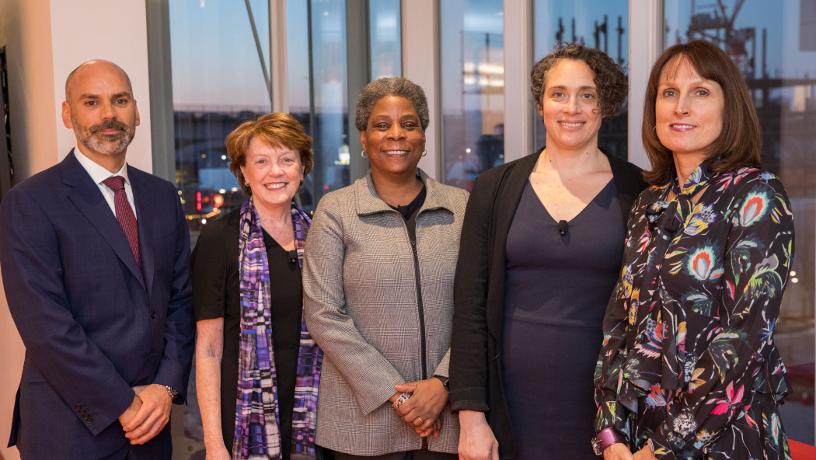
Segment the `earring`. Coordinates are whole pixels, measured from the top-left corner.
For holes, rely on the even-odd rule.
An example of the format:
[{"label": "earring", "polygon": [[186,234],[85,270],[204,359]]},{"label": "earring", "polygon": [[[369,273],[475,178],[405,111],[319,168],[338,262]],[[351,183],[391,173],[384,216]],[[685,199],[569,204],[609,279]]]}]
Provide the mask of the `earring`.
[{"label": "earring", "polygon": [[428,153],[426,148],[425,151],[424,149],[421,155],[423,157],[427,156]]},{"label": "earring", "polygon": [[365,150],[362,150],[360,155],[363,159],[367,159],[368,157]]}]

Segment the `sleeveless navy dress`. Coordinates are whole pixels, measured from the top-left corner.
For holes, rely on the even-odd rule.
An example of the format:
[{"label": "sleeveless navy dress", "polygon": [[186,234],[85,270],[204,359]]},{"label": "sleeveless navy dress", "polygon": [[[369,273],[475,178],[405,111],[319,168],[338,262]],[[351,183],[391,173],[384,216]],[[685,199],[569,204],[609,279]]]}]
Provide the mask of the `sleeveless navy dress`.
[{"label": "sleeveless navy dress", "polygon": [[590,443],[594,430],[593,374],[602,339],[602,321],[609,298],[618,276],[623,252],[624,226],[614,181],[610,181],[598,194],[566,227],[566,236],[558,230],[565,230],[550,216],[528,181],[517,209],[508,235],[507,246],[503,344],[503,371],[505,391],[518,449],[517,460],[566,459],[595,459]]}]

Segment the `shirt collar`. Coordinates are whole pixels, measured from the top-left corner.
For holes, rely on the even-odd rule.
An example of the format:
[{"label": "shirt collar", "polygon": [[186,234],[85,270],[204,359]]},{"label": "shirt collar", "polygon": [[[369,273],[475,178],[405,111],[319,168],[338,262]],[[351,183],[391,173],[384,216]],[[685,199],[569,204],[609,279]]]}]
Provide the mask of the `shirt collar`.
[{"label": "shirt collar", "polygon": [[[356,204],[357,214],[362,215],[384,212],[395,211],[378,196],[369,171],[366,175],[354,182],[352,185],[355,191]],[[417,213],[425,210],[442,208],[453,212],[453,207],[448,199],[447,195],[440,185],[423,171],[418,169],[418,175],[425,185],[426,189],[426,197],[424,202]]]},{"label": "shirt collar", "polygon": [[82,166],[88,173],[96,184],[102,184],[104,180],[105,180],[112,176],[122,176],[125,180],[125,184],[130,184],[127,172],[127,163],[125,162],[117,172],[112,173],[86,156],[75,146],[73,150],[76,158]]},{"label": "shirt collar", "polygon": [[693,195],[703,187],[707,185],[715,174],[713,167],[716,162],[722,159],[720,156],[714,156],[703,161],[692,173],[687,179],[685,184],[679,184],[676,172],[673,172],[673,179],[671,184],[675,194]]}]

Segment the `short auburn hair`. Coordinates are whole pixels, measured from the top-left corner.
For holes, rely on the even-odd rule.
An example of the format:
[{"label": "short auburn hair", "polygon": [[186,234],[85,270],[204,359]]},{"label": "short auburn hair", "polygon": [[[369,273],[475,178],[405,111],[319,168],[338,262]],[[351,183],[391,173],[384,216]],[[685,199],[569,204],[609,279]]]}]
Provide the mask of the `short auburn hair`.
[{"label": "short auburn hair", "polygon": [[661,74],[668,65],[678,66],[685,59],[702,78],[716,82],[723,89],[724,107],[722,117],[722,130],[719,136],[709,147],[708,157],[721,157],[711,165],[714,172],[721,172],[747,166],[759,168],[762,146],[761,129],[756,111],[746,84],[740,71],[726,53],[716,46],[706,41],[696,40],[687,43],[674,45],[662,53],[653,66],[648,83],[644,104],[642,130],[642,140],[652,167],[650,171],[643,172],[645,180],[651,184],[662,185],[671,181],[675,173],[672,153],[660,141],[656,132],[656,102]]},{"label": "short auburn hair", "polygon": [[251,192],[240,168],[246,164],[246,153],[252,138],[257,138],[272,146],[286,148],[299,151],[301,163],[304,167],[304,178],[312,170],[314,163],[312,149],[312,139],[305,131],[302,125],[290,113],[273,112],[242,123],[225,137],[225,144],[230,163],[229,167],[238,181],[242,189],[249,196]]}]

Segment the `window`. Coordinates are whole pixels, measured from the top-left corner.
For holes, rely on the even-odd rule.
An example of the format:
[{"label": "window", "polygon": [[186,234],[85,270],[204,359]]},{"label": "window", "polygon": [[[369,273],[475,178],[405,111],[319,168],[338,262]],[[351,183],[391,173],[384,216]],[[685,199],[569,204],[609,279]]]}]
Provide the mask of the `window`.
[{"label": "window", "polygon": [[444,182],[469,189],[474,179],[483,171],[504,162],[504,62],[503,5],[502,0],[447,0],[440,3],[440,52],[442,108],[442,133]]},{"label": "window", "polygon": [[[346,1],[342,0],[311,0],[308,7],[310,38],[310,91],[312,112],[310,114],[309,132],[313,138],[313,147],[315,167],[303,187],[301,195],[304,207],[313,208],[323,194],[350,184],[349,163],[350,165],[347,87]],[[295,26],[286,28],[294,30]]]},{"label": "window", "polygon": [[781,317],[777,327],[776,342],[788,368],[793,391],[781,409],[787,434],[792,438],[813,444],[814,438],[814,298],[816,222],[816,189],[812,178],[816,175],[816,157],[812,153],[816,138],[813,128],[816,124],[816,50],[807,47],[807,41],[799,39],[806,31],[800,30],[808,11],[799,11],[807,2],[784,2],[770,8],[766,2],[754,0],[728,0],[688,2],[677,0],[665,0],[665,47],[695,39],[707,40],[717,44],[728,53],[743,73],[754,100],[763,130],[763,166],[780,176],[792,203],[795,219],[796,244],[794,264],[783,301]]},{"label": "window", "polygon": [[401,64],[401,29],[400,0],[369,0],[369,39],[371,63],[370,79],[374,80],[378,78],[389,76],[398,76],[402,75]]},{"label": "window", "polygon": [[[628,5],[627,0],[576,0],[572,1],[556,0],[536,0],[534,4],[534,63],[551,52],[558,43],[579,43],[602,50],[625,69],[628,55],[628,35],[627,31]],[[628,144],[626,107],[622,107],[622,112],[615,117],[604,121],[599,133],[599,147],[606,153],[622,159],[627,159]],[[534,138],[536,147],[544,146],[546,134],[543,122],[536,114],[534,125]]]},{"label": "window", "polygon": [[195,231],[211,217],[240,206],[245,198],[229,167],[223,140],[242,121],[270,111],[270,97],[254,36],[250,17],[254,18],[262,53],[268,56],[268,10],[266,1],[252,0],[247,8],[243,2],[221,2],[201,0],[197,2],[169,2],[169,12],[172,56],[173,100],[176,170],[175,179],[191,229]]},{"label": "window", "polygon": [[[439,127],[441,152],[429,151],[429,158],[439,156],[440,180],[467,188],[481,171],[504,162],[505,100],[504,40],[527,43],[516,29],[503,30],[504,17],[521,3],[498,0],[438,0],[438,10],[412,16],[418,2],[394,0],[294,0],[285,2],[287,62],[285,69],[273,69],[268,78],[274,81],[275,72],[286,72],[289,109],[314,138],[316,166],[301,191],[300,202],[310,210],[326,192],[348,184],[368,168],[356,144],[357,133],[350,118],[358,91],[369,79],[411,72],[410,64],[402,68],[401,33],[432,33],[430,15],[438,14],[439,62],[426,61],[440,76],[439,87],[434,88],[442,119],[430,121]],[[816,173],[816,156],[809,154],[816,141],[816,48],[811,26],[816,23],[814,0],[780,2],[771,9],[761,0],[664,0],[665,26],[662,38],[665,46],[697,37],[720,42],[744,71],[762,120],[766,148],[765,165],[781,177],[791,198],[796,216],[797,246],[794,271],[784,301],[776,340],[789,367],[794,392],[782,408],[788,433],[795,439],[814,443],[814,306],[816,302],[816,190],[811,179]],[[242,121],[272,109],[264,68],[269,62],[269,5],[281,5],[284,0],[250,0],[249,4],[207,0],[165,2],[169,6],[171,39],[177,182],[193,232],[210,216],[236,207],[245,199],[226,164],[223,138]],[[550,52],[558,41],[577,42],[602,49],[627,70],[629,47],[642,52],[649,32],[657,35],[663,24],[643,12],[653,3],[633,0],[522,0],[526,9],[532,4],[533,43],[526,46],[534,62]],[[640,146],[640,138],[627,139],[626,112],[602,126],[599,145],[605,152],[623,158]],[[199,456],[203,450],[195,398],[190,398],[187,418],[174,416],[175,423],[184,422],[185,438],[176,438],[177,453],[184,458]],[[544,145],[544,126],[537,115],[533,116],[535,147]],[[634,100],[630,106],[636,116],[642,109],[642,100]],[[630,3],[640,20],[628,24]],[[520,107],[508,106],[508,111],[531,111],[530,104]],[[523,131],[507,123],[508,136]],[[645,79],[642,70],[629,80]],[[423,20],[404,22],[406,18],[420,16]],[[253,34],[250,10],[257,34]]]},{"label": "window", "polygon": [[[349,94],[350,78],[360,88],[372,78],[401,74],[400,0],[371,0],[367,3],[368,19],[362,23],[370,29],[367,33],[353,35],[361,42],[349,43],[348,25],[353,18],[346,17],[350,7],[345,0],[312,0],[287,3],[288,72],[290,112],[302,122],[313,139],[315,167],[300,192],[301,205],[312,211],[324,194],[347,185],[367,170],[360,155],[356,129],[352,125],[357,93]],[[350,48],[368,47],[370,59],[364,65],[371,71],[349,67],[347,58]]]},{"label": "window", "polygon": [[[228,167],[223,138],[241,122],[271,111],[269,87],[269,37],[269,1],[253,0],[248,5],[200,0],[196,2],[169,2],[175,155],[175,181],[179,189],[191,230],[195,232],[210,218],[241,205],[245,198]],[[299,200],[306,209],[313,210],[322,194],[349,184],[352,179],[350,164],[364,160],[350,154],[349,111],[356,95],[348,95],[347,36],[346,0],[310,0],[286,2],[287,68],[289,110],[304,126],[313,139],[315,167],[300,192]],[[364,78],[401,74],[400,0],[369,0],[368,7],[369,34],[361,34],[370,50],[370,71],[364,71]]]}]

